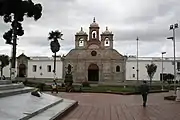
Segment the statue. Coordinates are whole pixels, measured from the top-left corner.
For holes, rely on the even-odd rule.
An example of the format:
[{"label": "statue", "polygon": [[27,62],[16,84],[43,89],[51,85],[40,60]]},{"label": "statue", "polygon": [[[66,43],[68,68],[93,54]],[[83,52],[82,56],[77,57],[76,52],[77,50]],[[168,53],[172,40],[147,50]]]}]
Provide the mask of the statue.
[{"label": "statue", "polygon": [[66,66],[67,70],[67,71],[65,75],[65,80],[64,80],[66,91],[70,92],[71,90],[72,92],[73,86],[72,88],[73,78],[72,71],[72,67],[69,63],[67,68]]}]

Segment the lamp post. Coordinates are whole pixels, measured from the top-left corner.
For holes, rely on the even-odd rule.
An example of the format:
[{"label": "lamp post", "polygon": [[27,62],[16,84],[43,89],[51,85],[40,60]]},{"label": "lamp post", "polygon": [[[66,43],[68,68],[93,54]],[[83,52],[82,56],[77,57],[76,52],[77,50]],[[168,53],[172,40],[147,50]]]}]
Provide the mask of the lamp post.
[{"label": "lamp post", "polygon": [[163,65],[163,55],[167,53],[165,52],[160,53],[162,54],[162,75],[161,80],[162,78],[161,82],[162,80],[162,90],[164,89],[163,86],[164,88],[163,83],[164,83],[163,76],[163,68],[164,70]]},{"label": "lamp post", "polygon": [[[0,69],[1,69],[2,62],[0,60]],[[0,80],[2,80],[2,76],[0,76]],[[2,71],[0,71],[0,72],[1,72]],[[0,73],[0,75],[1,75],[1,74]]]},{"label": "lamp post", "polygon": [[138,44],[139,38],[137,37],[136,41],[137,39],[137,71],[136,69],[137,73],[137,85],[139,82],[139,67],[138,54]]},{"label": "lamp post", "polygon": [[176,89],[175,85],[176,77],[176,56],[175,51],[176,53],[175,42],[175,29],[179,28],[178,27],[178,23],[177,23],[173,25],[170,25],[170,30],[174,31],[173,32],[173,36],[171,37],[166,38],[168,39],[172,39],[173,43],[174,59],[174,91],[176,95]]}]

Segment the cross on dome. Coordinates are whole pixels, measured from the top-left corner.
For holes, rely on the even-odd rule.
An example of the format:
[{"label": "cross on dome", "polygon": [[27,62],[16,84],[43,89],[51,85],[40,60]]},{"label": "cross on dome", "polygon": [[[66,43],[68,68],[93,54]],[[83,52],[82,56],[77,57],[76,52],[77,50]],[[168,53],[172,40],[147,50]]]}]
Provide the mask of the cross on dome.
[{"label": "cross on dome", "polygon": [[108,27],[106,25],[106,30],[108,30]]},{"label": "cross on dome", "polygon": [[106,30],[102,33],[105,34],[111,34],[113,33],[108,30],[108,26],[106,26]]},{"label": "cross on dome", "polygon": [[94,24],[96,21],[95,20],[95,16],[93,19]]},{"label": "cross on dome", "polygon": [[95,16],[93,19],[93,23],[90,24],[90,27],[98,27],[100,26],[96,23]]},{"label": "cross on dome", "polygon": [[86,32],[83,31],[83,27],[81,27],[80,31],[75,34],[78,35],[87,35]]}]

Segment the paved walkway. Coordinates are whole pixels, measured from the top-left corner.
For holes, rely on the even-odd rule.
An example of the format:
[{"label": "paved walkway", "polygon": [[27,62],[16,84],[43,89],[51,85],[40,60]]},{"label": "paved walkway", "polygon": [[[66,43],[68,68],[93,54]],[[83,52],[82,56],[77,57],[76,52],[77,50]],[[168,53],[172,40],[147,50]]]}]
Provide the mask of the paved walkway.
[{"label": "paved walkway", "polygon": [[65,120],[180,120],[180,103],[164,100],[164,98],[163,97],[169,94],[171,93],[166,93],[150,94],[148,97],[148,104],[146,108],[143,108],[141,104],[142,103],[141,96],[139,95],[124,96],[120,95],[106,94],[86,93],[60,93],[59,96],[66,98],[74,99],[79,101],[79,106],[74,110],[62,119]]}]

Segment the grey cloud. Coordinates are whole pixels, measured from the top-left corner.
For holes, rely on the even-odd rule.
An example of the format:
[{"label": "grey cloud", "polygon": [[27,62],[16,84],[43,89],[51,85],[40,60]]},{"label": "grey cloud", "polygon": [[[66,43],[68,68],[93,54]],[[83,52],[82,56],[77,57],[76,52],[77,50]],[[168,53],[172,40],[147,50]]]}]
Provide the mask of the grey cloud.
[{"label": "grey cloud", "polygon": [[[179,14],[180,10],[179,8],[180,2],[177,0],[134,0],[124,1],[112,0],[114,1],[106,0],[93,0],[89,1],[75,0],[33,0],[37,3],[38,2],[42,3],[43,7],[43,14],[42,18],[35,22],[33,19],[26,18],[23,23],[25,34],[18,42],[18,47],[23,49],[30,55],[44,55],[42,54],[50,55],[52,54],[49,48],[49,41],[47,40],[48,32],[52,30],[58,29],[63,32],[64,41],[60,41],[61,45],[61,49],[59,54],[63,54],[69,52],[70,49],[74,48],[74,34],[79,31],[81,26],[83,26],[85,31],[88,33],[88,29],[89,25],[92,21],[92,18],[95,17],[101,28],[101,32],[105,30],[105,25],[109,26],[109,28],[114,34],[115,47],[120,53],[125,54],[136,54],[136,44],[135,40],[138,35],[139,37],[141,46],[140,54],[145,56],[156,55],[164,49],[168,51],[167,55],[172,56],[172,47],[168,43],[167,37],[172,35],[172,31],[169,31],[169,25],[173,23],[179,22],[180,17]],[[0,21],[0,32],[1,36],[10,26],[1,23],[3,21]],[[176,40],[179,41],[180,39],[180,29],[176,29]],[[5,46],[4,40],[0,40],[0,45],[1,47]],[[0,49],[0,52],[5,52],[4,50]],[[9,53],[12,51],[5,51]],[[161,44],[163,41],[163,47]],[[12,48],[9,45],[8,48]],[[180,51],[178,47],[177,50]],[[178,52],[177,55],[180,55]]]},{"label": "grey cloud", "polygon": [[41,47],[48,46],[50,41],[47,41],[49,40],[45,37],[23,37],[21,38],[20,38],[18,42],[20,46],[36,46]]}]

